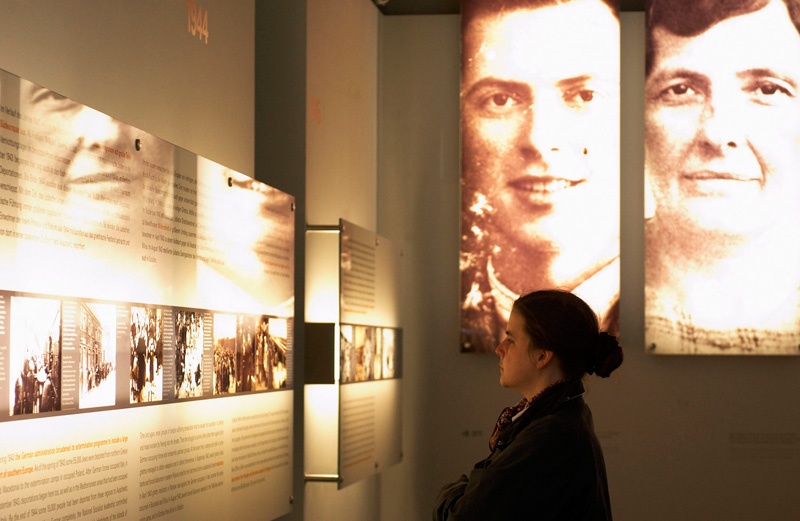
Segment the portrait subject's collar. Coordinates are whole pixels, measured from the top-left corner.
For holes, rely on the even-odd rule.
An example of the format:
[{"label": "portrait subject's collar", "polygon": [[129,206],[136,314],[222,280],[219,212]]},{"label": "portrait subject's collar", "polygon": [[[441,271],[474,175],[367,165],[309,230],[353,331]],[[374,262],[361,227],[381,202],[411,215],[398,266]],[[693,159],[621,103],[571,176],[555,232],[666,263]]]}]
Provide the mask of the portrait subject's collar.
[{"label": "portrait subject's collar", "polygon": [[[604,317],[619,298],[620,278],[620,257],[616,257],[596,273],[580,284],[570,290],[586,302],[594,310]],[[504,320],[508,320],[514,302],[519,296],[502,283],[497,276],[490,256],[487,261],[487,275],[496,311]]]},{"label": "portrait subject's collar", "polygon": [[507,321],[509,317],[514,301],[520,296],[507,287],[499,280],[493,267],[491,255],[487,261],[487,275],[490,287],[491,294],[494,299],[495,307],[496,311],[503,321]]}]

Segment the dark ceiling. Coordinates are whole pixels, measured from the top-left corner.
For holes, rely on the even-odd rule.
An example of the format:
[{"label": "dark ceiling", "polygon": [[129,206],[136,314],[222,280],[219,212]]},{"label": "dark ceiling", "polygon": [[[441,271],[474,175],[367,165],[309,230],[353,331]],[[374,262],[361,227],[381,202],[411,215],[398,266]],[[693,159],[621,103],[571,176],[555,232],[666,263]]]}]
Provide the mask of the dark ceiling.
[{"label": "dark ceiling", "polygon": [[[460,0],[372,0],[378,7],[381,12],[386,15],[420,15],[443,14],[458,14],[460,11]],[[644,11],[645,0],[620,0],[620,7],[621,11]]]}]

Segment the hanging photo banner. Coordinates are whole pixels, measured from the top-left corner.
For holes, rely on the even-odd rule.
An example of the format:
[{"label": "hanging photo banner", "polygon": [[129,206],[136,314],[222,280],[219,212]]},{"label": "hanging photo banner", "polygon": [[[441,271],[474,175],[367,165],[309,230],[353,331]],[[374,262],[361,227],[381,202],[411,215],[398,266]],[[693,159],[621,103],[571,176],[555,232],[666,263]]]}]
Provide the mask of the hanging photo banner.
[{"label": "hanging photo banner", "polygon": [[[645,341],[648,351],[657,354],[759,355],[800,355],[800,177],[797,173],[800,162],[800,36],[796,13],[791,14],[785,1],[734,3],[724,1],[657,0],[648,2],[646,15],[645,164],[647,195],[645,234]],[[747,35],[748,46],[741,46],[742,35]]]},{"label": "hanging photo banner", "polygon": [[89,518],[117,519],[279,517],[291,511],[292,480],[294,281],[294,197],[155,137],[24,79],[0,70],[0,424],[4,450],[0,458],[0,519]]},{"label": "hanging photo banner", "polygon": [[618,2],[611,0],[578,0],[559,2],[543,0],[501,1],[462,0],[461,139],[462,144],[460,273],[461,277],[461,351],[491,353],[502,339],[513,302],[520,294],[539,289],[559,288],[573,291],[587,301],[600,316],[602,329],[618,334],[620,203],[620,32]]}]

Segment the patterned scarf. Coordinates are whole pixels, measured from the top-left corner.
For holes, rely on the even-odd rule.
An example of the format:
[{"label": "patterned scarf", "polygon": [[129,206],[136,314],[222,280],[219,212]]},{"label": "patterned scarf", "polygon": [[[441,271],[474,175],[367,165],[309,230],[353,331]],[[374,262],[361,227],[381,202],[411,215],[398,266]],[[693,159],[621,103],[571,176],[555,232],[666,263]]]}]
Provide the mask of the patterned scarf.
[{"label": "patterned scarf", "polygon": [[537,394],[529,401],[525,397],[515,405],[507,407],[502,411],[497,421],[490,439],[489,445],[490,451],[494,451],[501,433],[506,427],[512,423],[515,416],[524,410],[530,405],[534,404],[542,396],[555,388],[560,387],[569,382],[569,380],[563,379],[555,382]]},{"label": "patterned scarf", "polygon": [[493,451],[497,443],[500,433],[504,428],[512,423],[514,416],[515,416],[526,408],[529,402],[528,402],[527,398],[524,398],[515,405],[504,408],[501,413],[497,421],[489,442],[490,451]]}]

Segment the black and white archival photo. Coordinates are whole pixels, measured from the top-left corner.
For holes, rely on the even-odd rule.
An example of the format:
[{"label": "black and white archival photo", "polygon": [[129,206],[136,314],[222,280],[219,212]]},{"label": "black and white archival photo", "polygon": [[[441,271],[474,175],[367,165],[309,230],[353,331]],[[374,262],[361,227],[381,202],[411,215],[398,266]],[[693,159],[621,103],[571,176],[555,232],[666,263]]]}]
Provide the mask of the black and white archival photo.
[{"label": "black and white archival photo", "polygon": [[13,383],[9,395],[11,416],[28,415],[61,410],[61,323],[62,313],[60,300],[43,298],[13,296],[11,300],[10,325],[10,361]]},{"label": "black and white archival photo", "polygon": [[174,317],[175,325],[174,347],[175,363],[175,398],[199,397],[204,393],[202,384],[204,376],[203,360],[204,330],[203,312],[194,310],[177,310]]},{"label": "black and white archival photo", "polygon": [[80,352],[79,407],[83,409],[106,406],[113,406],[115,402],[116,362],[116,306],[112,304],[106,304],[89,302],[79,304],[79,346]]},{"label": "black and white archival photo", "polygon": [[131,377],[131,403],[161,401],[163,397],[163,376],[162,372],[163,352],[163,309],[154,307],[132,307],[130,317]]}]

